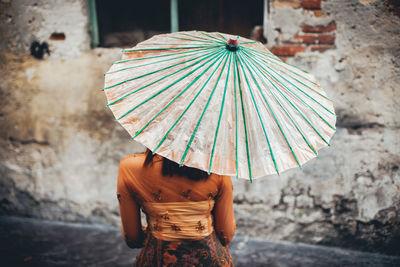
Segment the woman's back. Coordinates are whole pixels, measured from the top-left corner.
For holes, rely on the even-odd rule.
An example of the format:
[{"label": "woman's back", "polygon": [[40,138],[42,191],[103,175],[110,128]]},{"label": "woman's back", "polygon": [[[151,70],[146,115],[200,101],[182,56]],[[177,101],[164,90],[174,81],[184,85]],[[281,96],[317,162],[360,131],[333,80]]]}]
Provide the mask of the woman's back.
[{"label": "woman's back", "polygon": [[[216,266],[233,265],[228,251],[220,245],[226,245],[232,240],[235,230],[233,211],[232,185],[229,177],[212,174],[207,178],[197,181],[179,175],[167,176],[162,174],[163,159],[160,155],[154,157],[152,163],[144,166],[146,154],[139,154],[125,157],[120,164],[118,180],[118,198],[120,202],[120,210],[124,235],[129,246],[138,247],[143,244],[143,239],[146,239],[141,255],[136,262],[144,266],[144,254],[154,250],[150,244],[160,246],[159,242],[165,244],[159,249],[171,247],[171,243],[178,242],[181,247],[184,242],[186,248],[174,249],[174,258],[176,258],[176,263],[183,264],[182,260],[188,260],[188,256],[178,257],[189,246],[194,246],[191,251],[203,251],[203,255],[207,254],[209,258],[207,262],[216,260],[220,264],[213,264]],[[140,207],[146,214],[148,223],[147,236],[141,231],[140,216]],[[204,251],[212,242],[216,247],[220,246],[215,255],[210,255]],[[165,262],[164,257],[158,256],[153,263]],[[163,251],[167,259],[169,254]]]}]

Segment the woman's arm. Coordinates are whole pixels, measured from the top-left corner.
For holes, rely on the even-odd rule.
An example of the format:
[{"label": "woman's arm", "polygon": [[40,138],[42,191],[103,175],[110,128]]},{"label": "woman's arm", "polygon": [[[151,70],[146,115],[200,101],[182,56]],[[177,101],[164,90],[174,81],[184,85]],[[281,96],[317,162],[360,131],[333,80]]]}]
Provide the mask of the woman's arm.
[{"label": "woman's arm", "polygon": [[130,158],[124,158],[121,162],[119,168],[117,186],[117,198],[118,196],[120,215],[122,224],[121,225],[121,231],[123,235],[127,245],[131,248],[139,248],[143,246],[144,236],[142,229],[140,217],[140,207],[135,199],[133,198],[131,186],[130,185],[132,181],[133,176],[132,171],[129,164]]},{"label": "woman's arm", "polygon": [[229,176],[222,176],[218,196],[217,196],[214,210],[215,228],[217,235],[221,242],[224,246],[228,245],[232,240],[234,236],[236,228],[233,205],[233,189],[231,180]]}]

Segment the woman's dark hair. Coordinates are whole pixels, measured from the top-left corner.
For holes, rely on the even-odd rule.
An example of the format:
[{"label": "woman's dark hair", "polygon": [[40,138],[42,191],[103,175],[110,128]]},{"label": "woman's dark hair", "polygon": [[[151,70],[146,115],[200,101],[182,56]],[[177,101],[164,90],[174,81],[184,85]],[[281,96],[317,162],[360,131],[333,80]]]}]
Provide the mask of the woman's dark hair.
[{"label": "woman's dark hair", "polygon": [[[185,166],[180,167],[178,163],[172,161],[164,157],[163,156],[162,174],[165,176],[171,176],[176,175],[181,176],[185,176],[190,179],[196,181],[203,180],[201,179],[206,179],[210,176],[206,172],[199,169]],[[146,166],[152,163],[155,155],[148,149],[147,148],[146,154],[146,158],[144,162],[143,166]]]}]

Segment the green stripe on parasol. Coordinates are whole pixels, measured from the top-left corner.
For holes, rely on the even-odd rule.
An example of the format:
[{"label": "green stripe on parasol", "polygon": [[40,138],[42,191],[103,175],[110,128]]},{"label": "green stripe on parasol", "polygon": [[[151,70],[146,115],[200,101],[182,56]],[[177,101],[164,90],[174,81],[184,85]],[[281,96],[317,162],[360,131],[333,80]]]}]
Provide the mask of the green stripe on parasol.
[{"label": "green stripe on parasol", "polygon": [[[234,65],[234,91],[235,109],[235,154],[236,172],[236,178],[240,177],[239,176],[239,172],[238,155],[238,122],[237,117],[238,119],[237,104],[237,97],[236,78],[237,80],[236,73],[237,75],[235,67],[237,65]],[[236,53],[235,55],[235,60],[236,58]]]},{"label": "green stripe on parasol", "polygon": [[226,44],[226,43],[218,39],[217,40],[219,41],[217,41],[214,39],[206,38],[198,36],[185,33],[180,32],[179,34],[180,34],[191,37],[196,38],[203,40],[205,40],[209,42],[224,44]]},{"label": "green stripe on parasol", "polygon": [[133,91],[106,105],[106,106],[110,106],[116,103],[133,94],[147,87],[156,83],[180,72],[193,66],[197,64],[203,60],[216,55],[217,54],[222,51],[225,51],[222,49],[219,51],[214,52],[209,55],[205,55],[204,58],[203,58],[196,62],[188,66],[182,68],[168,75],[166,75],[159,79],[143,86]]},{"label": "green stripe on parasol", "polygon": [[[216,45],[214,44],[208,44],[210,45],[200,44],[193,43],[187,44],[170,43],[163,44],[165,43],[146,43],[146,45],[157,45],[168,46],[172,45],[185,46],[189,46],[198,45],[202,47],[213,47]],[[181,47],[175,47],[173,48],[178,48],[178,49]]]},{"label": "green stripe on parasol", "polygon": [[[122,119],[124,117],[128,114],[130,113],[140,106],[156,96],[163,92],[177,83],[181,81],[192,74],[197,70],[204,66],[208,61],[206,61],[201,65],[196,68],[197,69],[192,70],[183,76],[171,83],[167,86],[162,89],[155,94],[153,95],[149,98],[145,100],[118,118],[118,120]],[[203,59],[204,60],[207,58]],[[210,55],[209,57],[211,57]]]},{"label": "green stripe on parasol", "polygon": [[192,134],[187,145],[182,157],[180,161],[180,165],[182,166],[192,142],[199,127],[203,117],[214,94],[216,88],[219,82],[226,64],[228,60],[228,58],[226,58],[221,71],[218,76],[217,80],[213,88],[204,108]]},{"label": "green stripe on parasol", "polygon": [[[286,142],[294,157],[300,168],[301,168],[301,165],[294,151],[293,150],[291,145],[284,132],[282,127],[279,122],[268,101],[262,93],[262,96],[270,111],[273,116],[275,121],[281,132]],[[249,90],[252,96],[253,98],[253,96],[248,80],[246,75],[244,75],[246,79],[247,85],[248,83]],[[254,104],[258,111],[258,109],[256,103],[254,101]],[[239,54],[239,58],[244,61],[240,55]],[[256,83],[257,87],[259,87],[258,83]],[[241,66],[242,68],[244,67],[240,64]],[[252,75],[251,71],[250,74]],[[244,69],[243,72],[244,74]],[[240,60],[239,62],[240,63]]]},{"label": "green stripe on parasol", "polygon": [[[150,75],[175,67],[189,62],[197,59],[200,58],[204,57],[204,55],[202,55],[185,61],[180,62],[170,66],[144,74],[134,77],[130,79],[119,82],[110,86],[104,88],[103,90],[106,90],[114,87],[125,83],[128,82]],[[213,51],[212,51],[208,53],[210,54],[205,54],[208,55],[213,53]],[[216,51],[220,51],[218,50],[216,49]],[[191,64],[190,66],[192,66]]]},{"label": "green stripe on parasol", "polygon": [[[327,122],[325,118],[324,118],[313,108],[300,97],[285,85],[282,83],[281,82],[282,86],[283,86],[289,91],[297,98],[305,104],[316,114],[331,128],[334,130],[336,130],[336,128],[332,126],[329,122]],[[278,83],[280,81],[274,77],[271,73],[264,68],[262,66],[262,69],[268,73],[270,75],[275,78],[275,79]],[[273,70],[273,69],[266,65],[266,67],[272,71],[273,71],[277,74],[281,76],[281,75]],[[320,103],[316,101],[314,101],[317,103]],[[294,86],[293,83],[292,85]],[[261,64],[260,65],[261,67]]]},{"label": "green stripe on parasol", "polygon": [[186,92],[188,88],[189,88],[209,70],[218,59],[222,56],[222,52],[220,52],[215,59],[214,57],[206,62],[207,63],[211,60],[215,60],[199,75],[187,86],[176,96],[159,112],[149,121],[145,124],[145,126],[140,129],[141,130],[135,132],[135,135],[131,138],[133,139],[137,137],[151,122],[155,119],[166,109],[177,99],[185,92]]},{"label": "green stripe on parasol", "polygon": [[[208,52],[208,50],[204,50],[206,51],[198,52],[194,52],[190,54],[188,54],[181,56],[168,59],[164,59],[159,61],[156,61],[145,64],[128,67],[123,68],[113,71],[112,71],[105,73],[106,75],[122,71],[136,68],[141,67],[147,66],[159,63],[166,62],[173,60],[179,59],[180,58],[187,57],[193,55],[195,55],[204,54]],[[215,49],[214,47],[213,49]]]},{"label": "green stripe on parasol", "polygon": [[144,51],[161,50],[171,50],[188,49],[202,48],[213,47],[220,47],[223,45],[205,45],[201,46],[185,47],[181,47],[163,48],[144,48],[140,49],[140,48],[124,50],[123,49],[123,53],[126,53],[138,51]]},{"label": "green stripe on parasol", "polygon": [[[296,75],[301,78],[306,80],[311,83],[317,86],[319,86],[319,84],[299,74],[288,68],[288,66],[289,66],[293,67],[304,73],[308,74],[308,72],[288,63],[285,62],[281,60],[280,59],[268,54],[259,52],[259,51],[252,49],[248,47],[244,47],[244,52],[253,54],[255,56],[266,63],[267,64],[271,64],[272,61],[269,59],[273,59],[279,66]],[[320,95],[325,97],[326,98],[331,101],[330,99],[323,95]],[[281,71],[282,72],[286,74],[288,74],[287,72]],[[268,61],[268,62],[264,60],[270,60]],[[267,59],[265,57],[269,58]]]},{"label": "green stripe on parasol", "polygon": [[246,122],[245,109],[244,111],[243,99],[240,76],[238,64],[238,59],[236,51],[235,52],[235,64],[237,72],[238,81],[239,87],[239,91],[241,103],[242,115],[244,127],[245,137],[246,150],[248,167],[250,181],[252,182],[251,165],[250,160],[250,156],[248,143],[248,139]]},{"label": "green stripe on parasol", "polygon": [[217,33],[226,43],[228,40],[218,32]]},{"label": "green stripe on parasol", "polygon": [[189,104],[185,109],[180,115],[178,118],[169,129],[158,144],[153,151],[153,155],[162,144],[165,140],[171,131],[176,125],[184,115],[194,102],[197,98],[199,94],[203,91],[205,87],[216,71],[220,65],[223,61],[223,60],[226,56],[227,53],[225,49],[223,55],[223,56],[218,64],[209,77],[203,85],[199,91],[194,97]]},{"label": "green stripe on parasol", "polygon": [[[167,38],[175,39],[180,40],[192,41],[196,41],[206,43],[210,43],[210,41],[208,41],[197,39],[192,39],[180,37],[172,36],[167,36]],[[211,42],[214,43],[220,43],[218,42]]]},{"label": "green stripe on parasol", "polygon": [[[254,106],[256,109],[257,114],[265,136],[269,149],[273,163],[277,173],[279,174],[279,170],[277,166],[277,165],[272,148],[271,144],[268,137],[265,127],[263,122],[257,105],[248,80],[244,70],[243,70],[243,74],[245,78],[249,91],[251,95]],[[240,61],[239,62],[240,66],[243,68],[243,67]],[[238,55],[241,60],[241,57],[238,52]],[[290,148],[290,143],[289,146]]]},{"label": "green stripe on parasol", "polygon": [[248,49],[264,56],[266,56],[271,59],[278,62],[278,63],[282,63],[289,66],[293,67],[303,72],[308,73],[308,72],[294,65],[288,63],[281,60],[270,52],[271,53],[262,52],[249,47],[244,48],[247,49]]},{"label": "green stripe on parasol", "polygon": [[[305,86],[320,96],[331,102],[333,101],[328,98],[328,97],[322,94],[313,88],[296,79],[289,75],[288,76],[301,84]],[[288,82],[290,83],[299,90],[301,91],[302,90],[289,81],[277,72],[271,68],[271,70],[272,70]],[[310,99],[311,98],[325,109],[333,115],[332,111],[328,110],[327,108],[317,101],[312,97],[307,95]],[[257,58],[258,58],[262,61],[268,65],[270,65],[266,62],[260,57],[256,55],[253,56]],[[314,84],[319,87],[319,85],[315,83]],[[299,75],[299,76],[304,78],[304,77]],[[307,93],[302,92],[305,94]],[[285,73],[284,71],[283,73]],[[294,71],[293,73],[295,73]]]},{"label": "green stripe on parasol", "polygon": [[[261,81],[268,90],[275,100],[277,102],[281,108],[289,118],[297,130],[303,138],[309,147],[314,153],[318,158],[318,155],[314,148],[307,139],[294,121],[291,116],[281,103],[272,92],[270,89],[264,82],[261,78],[261,76],[259,76],[258,72],[261,72],[256,66],[258,73],[254,68],[253,66],[255,66],[253,62],[248,61],[251,65],[254,65],[249,67],[257,74]],[[263,94],[261,89],[258,84],[251,71],[248,69],[261,94]],[[268,80],[274,87],[274,88],[278,90],[276,86],[277,85],[272,84],[269,79]],[[246,62],[245,62],[247,69],[248,67],[248,66]]]},{"label": "green stripe on parasol", "polygon": [[223,38],[222,40],[213,36],[208,34],[209,33],[201,32],[200,33],[209,37],[223,43],[224,44],[226,44],[225,40]]},{"label": "green stripe on parasol", "polygon": [[215,145],[217,140],[218,134],[219,129],[223,111],[224,107],[226,94],[228,81],[230,72],[231,65],[232,53],[229,54],[229,59],[228,70],[226,79],[225,84],[223,96],[221,103],[221,107],[218,119],[218,121],[216,130],[213,144],[210,158],[208,174],[210,174],[210,171],[212,167],[212,160],[214,155]]},{"label": "green stripe on parasol", "polygon": [[[302,117],[313,129],[324,142],[329,145],[329,144],[325,139],[314,126],[304,115],[286,96],[280,89],[271,82],[270,78],[261,71],[260,71],[258,67],[257,68],[264,77],[268,80],[270,84],[274,86],[277,90],[287,101]],[[253,59],[254,58],[249,57],[254,63],[255,66],[256,64],[265,71],[266,71],[258,62]],[[273,78],[277,81],[277,80],[273,75],[269,73]],[[265,85],[266,87],[268,86],[266,85]]]},{"label": "green stripe on parasol", "polygon": [[113,63],[113,65],[116,64],[126,63],[127,62],[141,60],[153,59],[154,58],[167,57],[176,55],[181,54],[188,54],[192,53],[196,51],[203,51],[211,49],[215,49],[214,47],[212,48],[196,49],[192,51],[176,52],[168,54],[156,55],[158,56],[143,57],[130,59],[118,61]]},{"label": "green stripe on parasol", "polygon": [[[276,73],[280,76],[286,81],[290,83],[300,91],[304,94],[308,96],[311,99],[317,103],[323,108],[333,115],[334,115],[334,113],[328,109],[316,100],[311,96],[306,93],[298,87],[291,82],[289,81],[281,75],[273,70]],[[309,86],[304,84],[305,83],[300,83],[303,85],[307,87],[322,97],[332,102],[329,98],[323,95],[314,89]],[[293,79],[297,81],[298,81],[297,79],[290,77]],[[319,86],[318,84],[315,85]],[[257,57],[256,55],[255,57]],[[262,60],[261,58],[260,60]]]}]

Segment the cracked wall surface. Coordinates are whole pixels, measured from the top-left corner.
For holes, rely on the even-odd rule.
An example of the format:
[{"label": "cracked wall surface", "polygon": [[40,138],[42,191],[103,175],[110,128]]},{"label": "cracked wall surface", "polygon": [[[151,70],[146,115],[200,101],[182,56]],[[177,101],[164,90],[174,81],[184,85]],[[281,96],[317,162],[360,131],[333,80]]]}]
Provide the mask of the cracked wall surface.
[{"label": "cracked wall surface", "polygon": [[[400,121],[399,117],[400,75],[400,19],[398,5],[393,1],[325,0],[319,1],[269,1],[264,30],[269,48],[283,54],[281,58],[314,74],[333,101],[338,115],[338,131],[333,137],[331,147],[320,150],[320,157],[308,163],[300,170],[291,170],[280,175],[257,180],[252,183],[234,178],[235,206],[238,234],[272,239],[334,245],[393,254],[398,254],[396,247],[400,246],[400,171]],[[143,147],[132,141],[105,106],[105,97],[100,90],[103,86],[103,74],[113,62],[120,58],[120,49],[102,48],[90,49],[86,2],[82,0],[52,1],[2,0],[0,6],[0,124],[0,213],[27,216],[53,220],[91,222],[119,225],[119,220],[115,192],[118,163],[125,155],[143,151]],[[50,54],[39,60],[30,55],[30,47],[33,41],[48,43]],[[326,45],[314,50],[312,46]],[[315,33],[318,28],[326,32]],[[64,38],[53,38],[64,34]]]},{"label": "cracked wall surface", "polygon": [[[320,157],[306,164],[302,170],[291,170],[279,176],[256,181],[251,184],[239,180],[234,183],[236,194],[235,199],[239,232],[255,236],[262,236],[272,239],[336,245],[397,254],[400,243],[400,175],[399,171],[400,157],[400,105],[400,7],[392,1],[313,1],[283,1],[269,1],[269,11],[264,29],[268,42],[268,49],[275,50],[282,59],[314,74],[334,103],[338,119],[338,132],[333,136],[331,147],[320,150]],[[317,37],[327,31],[335,37],[327,50],[312,50],[310,46],[321,45]]]}]

